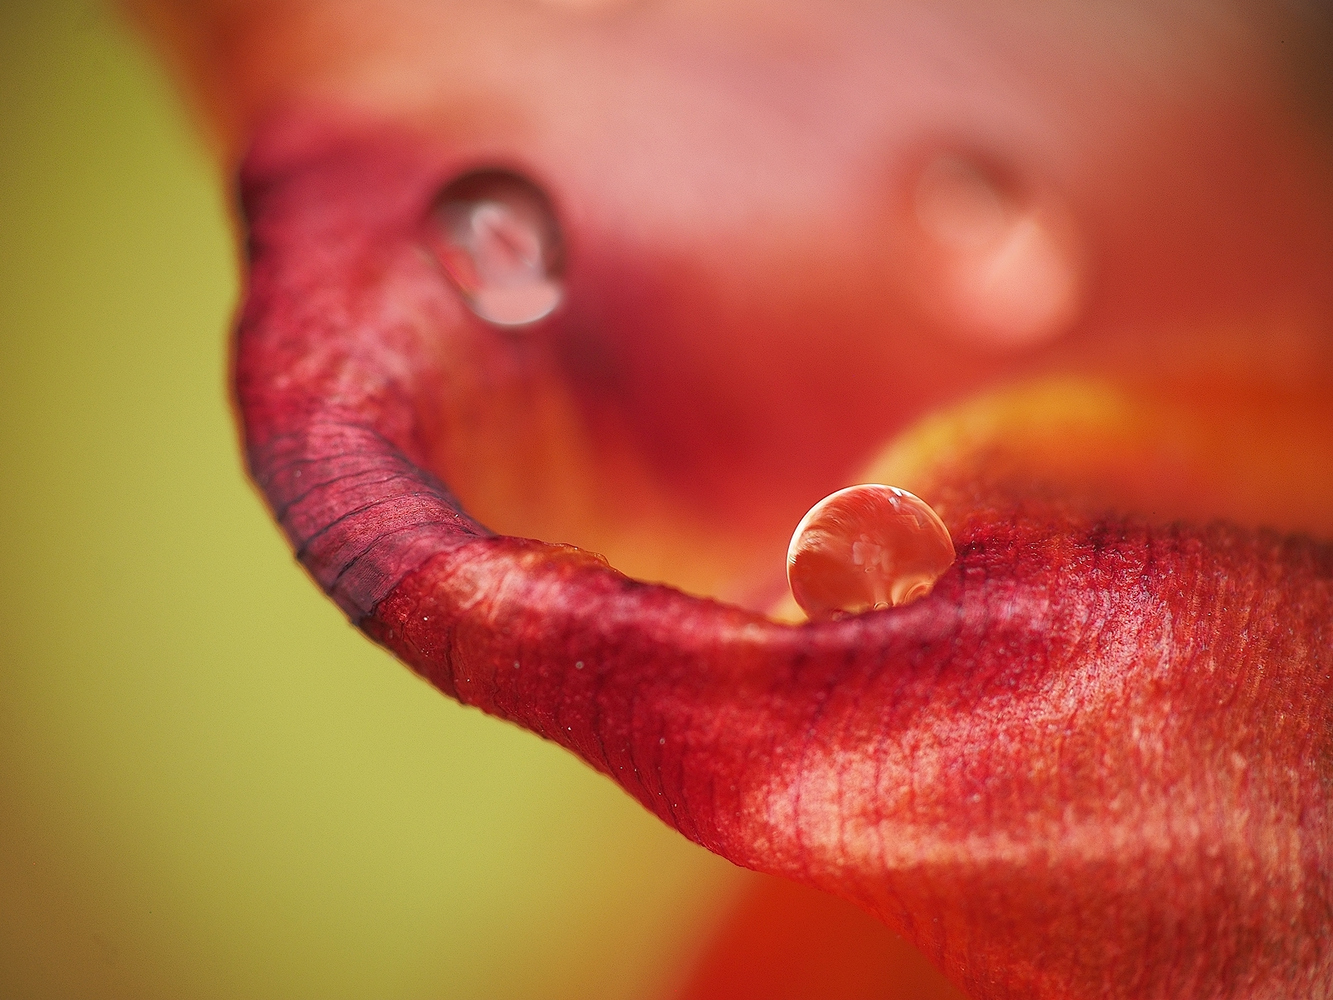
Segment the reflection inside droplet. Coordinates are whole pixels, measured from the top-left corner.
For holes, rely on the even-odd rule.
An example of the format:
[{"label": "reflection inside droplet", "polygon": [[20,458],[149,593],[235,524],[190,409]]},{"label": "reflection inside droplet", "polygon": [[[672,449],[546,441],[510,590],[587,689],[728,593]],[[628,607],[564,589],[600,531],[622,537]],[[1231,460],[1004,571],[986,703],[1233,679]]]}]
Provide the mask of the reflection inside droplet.
[{"label": "reflection inside droplet", "polygon": [[793,535],[787,555],[788,579],[795,602],[813,619],[911,603],[929,593],[938,577],[953,563],[955,552],[949,531],[931,507],[908,491],[882,485],[869,484],[848,487],[821,500],[804,516]]},{"label": "reflection inside droplet", "polygon": [[964,158],[947,154],[929,163],[921,173],[914,194],[915,215],[921,230],[930,238],[941,261],[937,287],[930,291],[949,311],[952,324],[967,333],[1001,344],[1018,346],[1041,341],[1060,333],[1075,320],[1081,307],[1084,279],[1073,218],[1053,192],[1023,193],[1000,181],[993,173]]},{"label": "reflection inside droplet", "polygon": [[470,173],[446,187],[433,208],[430,242],[446,273],[462,294],[470,309],[482,319],[498,325],[515,326],[532,323],[548,315],[562,300],[563,247],[556,218],[546,195],[528,180],[511,173],[493,170]]}]

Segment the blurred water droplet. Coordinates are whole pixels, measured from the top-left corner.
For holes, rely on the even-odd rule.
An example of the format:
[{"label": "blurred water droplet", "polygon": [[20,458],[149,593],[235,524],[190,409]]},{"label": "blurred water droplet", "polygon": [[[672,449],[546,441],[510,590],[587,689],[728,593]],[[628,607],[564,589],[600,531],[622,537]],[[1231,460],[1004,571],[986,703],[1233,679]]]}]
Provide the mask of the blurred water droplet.
[{"label": "blurred water droplet", "polygon": [[803,518],[793,534],[787,557],[788,580],[796,602],[811,619],[907,604],[928,594],[939,576],[952,564],[956,555],[949,532],[937,514],[925,502],[909,492],[885,485],[867,484],[845,488],[820,501]]},{"label": "blurred water droplet", "polygon": [[430,243],[445,271],[471,309],[481,319],[500,326],[519,326],[536,322],[551,313],[562,300],[563,246],[559,226],[547,196],[528,180],[506,171],[489,170],[470,173],[446,186],[433,207]]},{"label": "blurred water droplet", "polygon": [[1076,319],[1081,307],[1084,279],[1076,228],[1069,212],[1052,192],[1024,194],[969,159],[947,154],[929,163],[919,177],[914,196],[915,215],[922,231],[930,238],[941,261],[938,288],[931,290],[947,308],[951,322],[968,334],[1013,347],[1033,343],[1059,334]]},{"label": "blurred water droplet", "polygon": [[929,163],[918,180],[915,198],[915,208],[919,223],[926,232],[944,246],[959,248],[986,247],[1002,237],[1010,210],[999,184],[987,173],[965,159],[953,156],[943,156]]}]

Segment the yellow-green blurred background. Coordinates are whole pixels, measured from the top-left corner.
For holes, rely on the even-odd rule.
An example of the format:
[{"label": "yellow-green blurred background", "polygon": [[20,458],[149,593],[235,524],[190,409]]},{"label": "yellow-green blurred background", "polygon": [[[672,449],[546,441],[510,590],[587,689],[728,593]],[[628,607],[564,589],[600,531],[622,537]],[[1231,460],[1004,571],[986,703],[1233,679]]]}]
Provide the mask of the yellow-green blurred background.
[{"label": "yellow-green blurred background", "polygon": [[0,1],[0,918],[0,998],[251,998],[636,997],[656,994],[735,882],[729,866],[684,842],[575,760],[529,736],[448,701],[357,635],[300,572],[241,471],[226,390],[227,328],[237,292],[224,189],[162,71],[116,14],[93,3]]}]

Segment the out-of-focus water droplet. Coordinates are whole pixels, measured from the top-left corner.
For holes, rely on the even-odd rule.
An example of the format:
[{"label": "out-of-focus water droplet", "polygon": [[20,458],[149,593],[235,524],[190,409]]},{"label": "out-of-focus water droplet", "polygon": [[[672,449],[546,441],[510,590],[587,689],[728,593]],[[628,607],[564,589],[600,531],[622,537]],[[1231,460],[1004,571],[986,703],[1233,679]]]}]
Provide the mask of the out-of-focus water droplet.
[{"label": "out-of-focus water droplet", "polygon": [[1052,191],[1023,193],[979,165],[959,156],[945,155],[929,163],[920,174],[914,194],[915,218],[941,261],[937,287],[930,292],[947,308],[951,322],[966,334],[1003,345],[1022,346],[1056,336],[1074,322],[1080,312],[1085,282],[1076,229],[1070,213]]},{"label": "out-of-focus water droplet", "polygon": [[430,243],[443,268],[473,312],[487,322],[504,326],[519,326],[536,322],[551,313],[563,298],[563,246],[558,222],[547,196],[531,182],[507,171],[489,170],[467,174],[445,187],[432,209]]},{"label": "out-of-focus water droplet", "polygon": [[796,602],[811,619],[907,604],[928,594],[938,578],[954,561],[955,551],[947,528],[930,506],[909,492],[889,486],[868,484],[847,487],[823,499],[804,516],[793,534],[787,557],[788,580]]}]

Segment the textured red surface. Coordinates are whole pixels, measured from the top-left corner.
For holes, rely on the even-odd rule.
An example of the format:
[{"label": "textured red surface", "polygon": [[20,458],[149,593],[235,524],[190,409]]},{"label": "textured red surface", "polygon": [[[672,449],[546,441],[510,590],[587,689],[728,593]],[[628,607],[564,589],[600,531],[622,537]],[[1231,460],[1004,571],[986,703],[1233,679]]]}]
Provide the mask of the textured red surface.
[{"label": "textured red surface", "polygon": [[910,607],[806,626],[779,625],[747,611],[631,580],[577,549],[492,534],[467,516],[428,467],[449,382],[448,356],[475,326],[452,302],[416,236],[421,216],[440,180],[438,160],[383,136],[346,141],[287,133],[250,155],[241,186],[249,226],[250,280],[235,364],[250,467],[304,565],[354,622],[449,695],[532,730],[580,755],[681,833],[739,864],[788,877],[852,900],[910,938],[973,997],[1326,997],[1333,987],[1333,545],[1218,526],[1089,519],[1050,506],[971,497],[955,540],[959,558],[928,597]]}]

